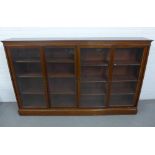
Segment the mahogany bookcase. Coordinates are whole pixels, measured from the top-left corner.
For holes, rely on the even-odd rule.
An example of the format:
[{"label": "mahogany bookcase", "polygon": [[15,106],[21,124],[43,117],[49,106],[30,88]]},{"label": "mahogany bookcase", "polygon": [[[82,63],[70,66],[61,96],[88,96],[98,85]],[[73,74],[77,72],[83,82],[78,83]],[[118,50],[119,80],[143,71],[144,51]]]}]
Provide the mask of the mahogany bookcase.
[{"label": "mahogany bookcase", "polygon": [[3,41],[10,72],[19,109],[19,114],[24,115],[93,115],[116,114],[137,114],[137,102],[138,104],[141,89],[150,46],[152,40],[141,38],[81,38],[65,39],[57,38],[41,39],[11,39]]}]

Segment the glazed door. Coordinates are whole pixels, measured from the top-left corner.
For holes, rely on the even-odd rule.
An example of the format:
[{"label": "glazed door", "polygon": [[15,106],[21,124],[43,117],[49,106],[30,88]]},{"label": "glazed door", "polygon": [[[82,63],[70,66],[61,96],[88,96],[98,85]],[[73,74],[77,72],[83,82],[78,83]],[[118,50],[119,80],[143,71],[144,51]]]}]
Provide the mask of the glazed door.
[{"label": "glazed door", "polygon": [[101,108],[106,107],[107,98],[108,90],[108,76],[109,68],[110,52],[110,48],[94,47],[82,47],[79,49],[80,55],[80,60],[79,65],[80,63],[79,87],[80,91],[79,92],[80,96],[79,107],[82,108]]},{"label": "glazed door", "polygon": [[139,75],[142,59],[144,48],[115,48],[114,52],[114,56],[112,72],[113,72],[112,75],[111,87],[110,98],[109,106],[113,107],[120,106],[134,106],[135,103],[134,103],[136,95],[136,91],[137,85],[139,81]]},{"label": "glazed door", "polygon": [[77,100],[76,81],[76,51],[74,47],[45,47],[44,49],[45,53],[46,63],[47,73],[48,83],[48,87],[50,102],[50,107],[53,108],[63,108],[65,107],[70,108],[77,107]]},{"label": "glazed door", "polygon": [[14,80],[14,82],[18,91],[16,95],[19,98],[20,102],[22,108],[47,108],[47,104],[45,96],[45,87],[44,83],[43,76],[41,61],[41,52],[39,48],[35,47],[9,47],[8,50],[9,60],[11,64],[12,67],[13,75],[15,75]]}]

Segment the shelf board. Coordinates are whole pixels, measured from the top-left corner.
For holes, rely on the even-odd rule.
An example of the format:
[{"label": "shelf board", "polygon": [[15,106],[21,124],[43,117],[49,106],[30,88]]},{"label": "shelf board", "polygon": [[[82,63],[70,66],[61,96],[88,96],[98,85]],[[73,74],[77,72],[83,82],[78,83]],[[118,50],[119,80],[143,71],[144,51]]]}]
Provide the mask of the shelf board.
[{"label": "shelf board", "polygon": [[41,78],[43,76],[41,74],[37,74],[32,73],[28,74],[17,74],[17,77],[22,78],[39,78],[37,77]]},{"label": "shelf board", "polygon": [[139,66],[141,64],[137,61],[128,60],[125,60],[121,61],[116,61],[114,62],[114,66]]},{"label": "shelf board", "polygon": [[37,91],[39,92],[35,91],[25,91],[21,92],[22,94],[27,95],[44,95],[44,92],[41,92]]},{"label": "shelf board", "polygon": [[123,75],[117,76],[113,75],[113,77],[112,81],[115,82],[128,81],[137,81],[137,78],[135,76],[127,75],[128,76]]},{"label": "shelf board", "polygon": [[111,95],[132,95],[136,93],[133,92],[116,92],[118,93],[112,92]]},{"label": "shelf board", "polygon": [[117,94],[111,94],[115,96],[116,95],[132,95],[136,93],[125,93],[127,92],[119,94],[115,93]]},{"label": "shelf board", "polygon": [[119,94],[117,95],[124,94],[135,94],[135,88],[133,88],[125,87],[120,89],[118,88],[112,88],[111,93],[112,94],[116,95]]},{"label": "shelf board", "polygon": [[97,77],[92,78],[88,77],[90,78],[81,78],[81,80],[80,81],[84,83],[87,82],[109,82],[104,78],[95,78]]},{"label": "shelf board", "polygon": [[71,77],[75,77],[75,75],[70,73],[56,73],[54,74],[48,74],[48,77],[53,78],[62,78]]},{"label": "shelf board", "polygon": [[40,63],[40,61],[38,60],[16,60],[15,63]]},{"label": "shelf board", "polygon": [[107,83],[109,81],[92,81],[88,80],[90,81],[86,80],[82,80],[79,82],[84,83]]},{"label": "shelf board", "polygon": [[50,92],[51,95],[76,95],[76,92],[67,92],[63,91],[65,92]]},{"label": "shelf board", "polygon": [[79,95],[86,96],[92,96],[90,95],[95,96],[105,96],[105,93],[99,93],[101,94],[97,93],[82,93]]},{"label": "shelf board", "polygon": [[74,60],[66,59],[62,59],[64,58],[60,59],[56,59],[52,60],[47,60],[47,63],[74,63]]},{"label": "shelf board", "polygon": [[103,66],[107,67],[108,65],[108,63],[104,61],[82,61],[81,64],[81,66]]}]

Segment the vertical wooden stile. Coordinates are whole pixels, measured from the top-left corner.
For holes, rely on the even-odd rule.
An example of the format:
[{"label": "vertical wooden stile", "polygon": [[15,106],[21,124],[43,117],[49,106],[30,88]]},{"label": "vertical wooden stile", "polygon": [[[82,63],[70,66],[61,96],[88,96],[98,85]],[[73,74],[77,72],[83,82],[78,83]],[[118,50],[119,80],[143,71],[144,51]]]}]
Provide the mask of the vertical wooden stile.
[{"label": "vertical wooden stile", "polygon": [[76,65],[77,71],[76,69],[77,73],[76,75],[77,85],[77,91],[76,89],[77,93],[77,106],[79,109],[80,105],[80,72],[81,68],[80,59],[80,49],[77,45],[76,47]]},{"label": "vertical wooden stile", "polygon": [[48,78],[47,71],[46,62],[45,51],[43,47],[41,47],[40,50],[40,57],[41,61],[42,73],[44,81],[44,89],[46,102],[47,104],[47,108],[50,108],[51,107],[51,103],[49,93],[48,82]]},{"label": "vertical wooden stile", "polygon": [[107,91],[106,94],[107,92],[106,103],[106,107],[109,107],[110,97],[111,93],[112,79],[113,70],[114,60],[114,53],[115,49],[113,47],[111,48],[110,49],[110,55],[109,56],[110,60],[109,58],[108,69],[108,82]]},{"label": "vertical wooden stile", "polygon": [[138,82],[136,88],[136,93],[134,97],[134,101],[133,102],[134,106],[137,106],[141,90],[142,85],[145,72],[147,61],[149,53],[149,47],[146,46],[143,51],[142,60],[141,61],[139,74],[138,78]]}]

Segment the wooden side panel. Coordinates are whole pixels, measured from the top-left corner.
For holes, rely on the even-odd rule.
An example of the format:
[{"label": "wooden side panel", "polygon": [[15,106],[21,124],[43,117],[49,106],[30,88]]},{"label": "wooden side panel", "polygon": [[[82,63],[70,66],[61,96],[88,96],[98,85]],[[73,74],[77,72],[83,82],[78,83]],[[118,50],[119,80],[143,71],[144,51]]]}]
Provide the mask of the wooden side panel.
[{"label": "wooden side panel", "polygon": [[145,73],[146,66],[148,58],[149,52],[149,48],[151,47],[147,46],[146,46],[143,51],[142,62],[141,61],[141,66],[139,74],[138,83],[136,89],[136,94],[134,100],[134,106],[137,106],[138,104],[139,99],[141,90],[144,77]]}]

